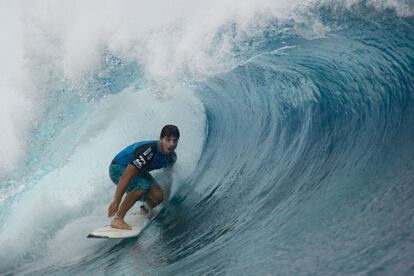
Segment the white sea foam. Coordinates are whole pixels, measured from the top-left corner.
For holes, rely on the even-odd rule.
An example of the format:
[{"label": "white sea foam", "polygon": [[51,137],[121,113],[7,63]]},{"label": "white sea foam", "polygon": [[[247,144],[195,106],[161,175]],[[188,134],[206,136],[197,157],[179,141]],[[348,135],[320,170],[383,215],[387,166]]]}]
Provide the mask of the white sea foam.
[{"label": "white sea foam", "polygon": [[8,3],[2,0],[0,3],[0,68],[0,126],[1,130],[0,137],[0,156],[2,156],[0,163],[0,175],[7,173],[17,166],[17,160],[21,158],[25,151],[24,141],[31,123],[31,119],[34,114],[34,107],[30,97],[26,97],[25,90],[29,89],[29,82],[27,77],[28,71],[24,68],[23,57],[24,53],[23,48],[23,26],[18,17],[19,11],[19,5],[16,3]]}]

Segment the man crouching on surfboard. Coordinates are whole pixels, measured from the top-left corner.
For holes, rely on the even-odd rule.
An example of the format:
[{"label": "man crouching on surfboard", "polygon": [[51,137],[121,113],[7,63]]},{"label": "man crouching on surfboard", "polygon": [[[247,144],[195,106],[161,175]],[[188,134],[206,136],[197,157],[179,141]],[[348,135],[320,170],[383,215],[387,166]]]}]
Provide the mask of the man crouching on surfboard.
[{"label": "man crouching on surfboard", "polygon": [[[143,208],[145,212],[149,212],[147,208],[153,208],[163,201],[163,191],[148,171],[164,168],[170,169],[173,166],[177,159],[175,151],[180,135],[178,128],[173,125],[165,125],[161,132],[159,141],[144,141],[133,144],[127,147],[115,156],[109,168],[110,178],[117,186],[114,198],[108,209],[108,216],[111,217],[115,215],[111,223],[111,227],[121,229],[131,229],[130,225],[125,222],[124,218],[129,209],[139,200],[146,200]],[[121,204],[122,197],[126,191],[126,195]]]}]

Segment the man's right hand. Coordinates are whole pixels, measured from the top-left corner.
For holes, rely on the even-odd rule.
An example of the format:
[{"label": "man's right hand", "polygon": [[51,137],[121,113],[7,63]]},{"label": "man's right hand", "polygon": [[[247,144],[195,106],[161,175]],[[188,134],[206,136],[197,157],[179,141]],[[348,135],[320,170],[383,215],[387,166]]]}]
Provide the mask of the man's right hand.
[{"label": "man's right hand", "polygon": [[114,216],[117,212],[119,208],[119,202],[115,201],[113,201],[110,205],[108,209],[108,217],[110,217]]}]

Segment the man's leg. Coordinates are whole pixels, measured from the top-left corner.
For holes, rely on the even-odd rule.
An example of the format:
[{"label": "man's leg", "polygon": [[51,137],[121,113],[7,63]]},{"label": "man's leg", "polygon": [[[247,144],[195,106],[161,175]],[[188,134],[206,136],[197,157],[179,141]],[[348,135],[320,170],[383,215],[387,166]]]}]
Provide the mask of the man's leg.
[{"label": "man's leg", "polygon": [[129,210],[135,203],[137,201],[141,198],[144,193],[144,190],[134,190],[127,192],[127,193],[119,208],[117,213],[111,223],[111,227],[121,229],[131,229],[131,228],[124,220],[124,218],[126,214]]},{"label": "man's leg", "polygon": [[156,185],[151,186],[147,193],[147,202],[150,207],[153,208],[159,204],[163,201],[163,192],[159,185],[155,184]]}]

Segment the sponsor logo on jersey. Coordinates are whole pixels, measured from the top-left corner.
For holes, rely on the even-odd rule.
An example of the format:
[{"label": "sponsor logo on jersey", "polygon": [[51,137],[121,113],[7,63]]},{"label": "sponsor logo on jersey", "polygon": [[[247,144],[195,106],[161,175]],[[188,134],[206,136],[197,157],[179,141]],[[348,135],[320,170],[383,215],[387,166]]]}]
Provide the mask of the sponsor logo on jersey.
[{"label": "sponsor logo on jersey", "polygon": [[146,163],[146,162],[145,158],[141,155],[140,157],[139,155],[139,158],[143,165],[147,164]]},{"label": "sponsor logo on jersey", "polygon": [[152,151],[147,157],[148,161],[149,160],[153,157],[154,153]]},{"label": "sponsor logo on jersey", "polygon": [[148,149],[144,151],[143,155],[146,156],[151,152],[151,148],[148,148]]},{"label": "sponsor logo on jersey", "polygon": [[133,163],[136,167],[140,169],[141,167],[142,169],[142,164],[140,160],[139,159],[135,159],[133,162]]},{"label": "sponsor logo on jersey", "polygon": [[142,155],[137,158],[139,159],[135,159],[133,162],[136,166],[136,167],[140,169],[141,168],[147,163],[144,157]]}]

